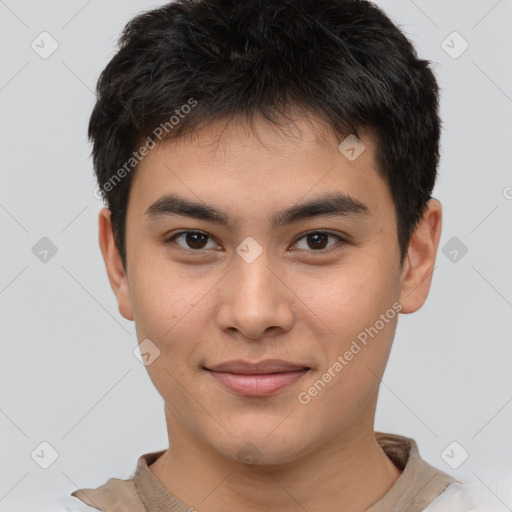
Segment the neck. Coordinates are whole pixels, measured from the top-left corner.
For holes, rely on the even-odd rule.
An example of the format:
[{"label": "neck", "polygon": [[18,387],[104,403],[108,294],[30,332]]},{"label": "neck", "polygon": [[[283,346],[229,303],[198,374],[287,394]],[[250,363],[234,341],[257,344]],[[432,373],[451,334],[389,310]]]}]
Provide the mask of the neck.
[{"label": "neck", "polygon": [[166,414],[170,437],[170,448],[150,468],[151,472],[171,493],[188,506],[196,508],[202,512],[225,512],[227,502],[230,509],[251,512],[266,510],[279,510],[283,512],[302,510],[317,512],[334,509],[355,512],[363,512],[384,496],[402,473],[390,460],[376,441],[373,427],[346,432],[342,436],[329,440],[307,455],[290,463],[279,465],[249,465],[224,457],[191,434],[166,407]]}]

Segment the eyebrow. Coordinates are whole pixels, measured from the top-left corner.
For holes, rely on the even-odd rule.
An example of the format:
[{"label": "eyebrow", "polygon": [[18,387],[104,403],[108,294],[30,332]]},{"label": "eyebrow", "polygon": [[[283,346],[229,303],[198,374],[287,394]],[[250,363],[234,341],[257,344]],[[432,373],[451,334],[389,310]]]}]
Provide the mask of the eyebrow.
[{"label": "eyebrow", "polygon": [[[303,220],[322,216],[367,217],[370,213],[369,207],[364,203],[344,193],[331,194],[323,195],[307,202],[296,205],[286,209],[275,212],[272,217],[271,230]],[[158,199],[146,209],[145,215],[151,218],[170,216],[184,216],[216,223],[234,229],[238,225],[228,214],[210,205],[185,199],[174,194],[167,194]]]}]

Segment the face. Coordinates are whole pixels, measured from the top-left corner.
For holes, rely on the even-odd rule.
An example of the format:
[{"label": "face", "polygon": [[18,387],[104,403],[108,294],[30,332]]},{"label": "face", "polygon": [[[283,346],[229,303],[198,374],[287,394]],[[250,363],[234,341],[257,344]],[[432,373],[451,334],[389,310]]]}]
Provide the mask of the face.
[{"label": "face", "polygon": [[297,121],[301,135],[284,134],[262,120],[255,122],[255,132],[241,122],[217,122],[189,137],[167,141],[151,150],[138,167],[131,186],[126,223],[127,274],[122,273],[106,220],[100,222],[101,242],[109,276],[123,316],[134,320],[139,343],[148,340],[152,362],[146,367],[153,382],[171,412],[169,421],[204,446],[235,461],[251,449],[262,463],[286,463],[338,439],[355,439],[359,432],[372,432],[379,382],[386,365],[400,309],[413,311],[412,298],[405,299],[406,284],[413,289],[409,261],[400,269],[395,210],[389,189],[375,169],[375,146],[370,136],[359,134],[366,148],[354,161],[341,152],[320,121]]}]

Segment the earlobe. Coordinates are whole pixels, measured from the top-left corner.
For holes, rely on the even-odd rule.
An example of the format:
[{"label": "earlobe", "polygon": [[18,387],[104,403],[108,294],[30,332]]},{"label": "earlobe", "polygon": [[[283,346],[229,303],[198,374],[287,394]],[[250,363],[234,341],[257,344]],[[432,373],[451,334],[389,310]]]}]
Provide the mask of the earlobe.
[{"label": "earlobe", "polygon": [[99,213],[98,223],[99,229],[99,243],[104,262],[111,287],[117,299],[119,311],[123,317],[129,320],[134,320],[130,293],[127,276],[123,268],[122,261],[117,247],[115,241],[110,217],[111,211],[107,208],[102,208]]},{"label": "earlobe", "polygon": [[400,300],[402,307],[401,313],[412,313],[421,308],[427,299],[430,289],[435,262],[441,234],[442,220],[442,205],[437,199],[431,199],[421,220],[418,224],[410,240],[408,251],[402,272],[402,278]]}]

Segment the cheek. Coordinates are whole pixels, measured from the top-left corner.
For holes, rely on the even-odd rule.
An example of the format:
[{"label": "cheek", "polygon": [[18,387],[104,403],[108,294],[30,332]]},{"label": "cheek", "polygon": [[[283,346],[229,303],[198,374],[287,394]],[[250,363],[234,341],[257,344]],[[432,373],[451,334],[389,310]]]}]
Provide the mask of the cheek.
[{"label": "cheek", "polygon": [[175,268],[171,271],[170,265],[140,265],[141,272],[134,277],[131,287],[133,309],[138,341],[149,339],[156,344],[168,365],[178,367],[178,363],[189,356],[200,341],[206,327],[206,317],[207,295],[209,287],[204,279],[195,279],[185,278],[184,273]]},{"label": "cheek", "polygon": [[319,375],[330,370],[328,386],[329,390],[318,402],[329,399],[346,401],[347,392],[357,402],[363,401],[373,392],[389,356],[397,321],[397,286],[390,268],[383,268],[374,256],[365,261],[362,257],[356,264],[339,268],[332,273],[315,294],[309,293],[307,306],[322,320],[317,325],[327,325],[329,329],[326,334],[319,334],[316,338],[315,343],[324,355]]},{"label": "cheek", "polygon": [[158,356],[146,368],[149,376],[155,387],[164,399],[175,406],[187,401],[187,394],[182,390],[189,389],[195,375],[190,369],[198,366],[198,352],[205,339],[206,305],[204,285],[198,282],[186,284],[177,273],[165,273],[156,269],[155,272],[147,272],[143,275],[138,276],[133,292],[134,316],[138,342],[148,339],[155,345]]},{"label": "cheek", "polygon": [[395,302],[390,295],[385,282],[376,284],[363,281],[356,275],[352,275],[332,284],[337,288],[333,293],[323,298],[317,305],[322,319],[334,332],[327,336],[317,336],[315,342],[319,353],[323,352],[322,364],[314,378],[302,390],[302,399],[310,399],[309,407],[310,416],[319,418],[318,429],[325,429],[325,425],[331,425],[333,433],[343,424],[348,427],[352,422],[356,425],[361,414],[366,414],[371,408],[369,404],[376,399],[380,381],[388,360],[396,326],[398,312],[392,307]]},{"label": "cheek", "polygon": [[306,277],[296,281],[300,283],[297,295],[305,297],[304,302],[311,312],[319,318],[326,327],[325,331],[327,338],[345,339],[349,336],[357,335],[359,331],[378,320],[380,314],[385,312],[399,296],[396,282],[391,271],[375,263],[378,259],[372,258],[364,259],[360,257],[360,261],[345,266],[341,265],[318,277],[310,279]]}]

